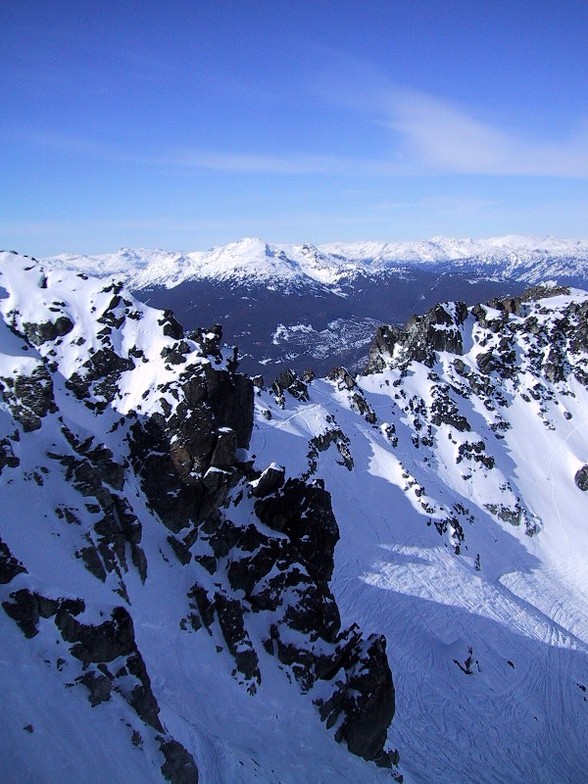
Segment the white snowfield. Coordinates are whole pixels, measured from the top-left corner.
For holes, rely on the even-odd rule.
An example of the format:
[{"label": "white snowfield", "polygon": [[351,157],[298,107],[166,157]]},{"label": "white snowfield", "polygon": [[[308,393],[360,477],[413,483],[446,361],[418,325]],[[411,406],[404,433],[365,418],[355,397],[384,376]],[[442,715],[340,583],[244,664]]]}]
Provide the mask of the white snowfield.
[{"label": "white snowfield", "polygon": [[[264,461],[270,456],[296,474],[308,467],[308,439],[338,427],[348,438],[354,469],[346,469],[334,443],[318,456],[317,473],[331,493],[342,536],[336,551],[334,591],[345,620],[356,619],[367,630],[379,630],[387,636],[397,695],[397,712],[388,737],[399,748],[405,781],[426,784],[479,782],[498,784],[584,782],[588,724],[588,496],[573,482],[576,471],[588,461],[588,390],[571,375],[554,385],[531,369],[538,343],[522,332],[516,336],[516,375],[507,381],[491,375],[506,404],[496,405],[496,395],[464,395],[463,381],[452,366],[456,356],[440,351],[431,370],[413,361],[404,372],[394,367],[358,380],[352,393],[344,385],[322,380],[309,384],[309,402],[301,403],[286,396],[286,409],[277,409],[269,393],[258,397],[259,418],[251,449]],[[537,318],[538,330],[547,332],[569,304],[587,302],[587,294],[576,290],[572,294],[527,304],[524,316],[510,316],[509,322],[519,330],[527,318]],[[428,442],[423,436],[430,421],[434,387],[443,386],[473,429],[464,433],[445,423],[432,427]],[[487,349],[493,333],[481,329],[471,315],[462,327],[465,353],[460,358],[471,372],[477,373],[476,356]],[[466,456],[457,462],[460,444],[483,442],[493,468]],[[378,418],[373,425],[360,416],[351,396],[358,391]],[[566,355],[573,367],[586,367],[586,350]],[[500,519],[500,508],[516,510],[517,526]],[[454,521],[463,528],[463,541],[455,537]],[[543,386],[541,398],[535,401],[536,384]]]},{"label": "white snowfield", "polygon": [[182,252],[123,248],[114,253],[89,256],[63,254],[42,260],[51,266],[102,276],[117,275],[130,287],[138,290],[154,286],[174,287],[186,281],[207,280],[261,285],[284,288],[305,285],[321,285],[332,287],[361,275],[395,274],[407,266],[474,273],[502,279],[511,277],[531,284],[568,275],[583,280],[588,276],[588,241],[558,239],[553,237],[538,238],[512,235],[486,239],[456,239],[437,237],[425,241],[390,243],[375,242],[339,243],[316,246],[309,244],[271,244],[257,238],[248,238],[206,251]]},{"label": "white snowfield", "polygon": [[[408,784],[581,784],[585,781],[588,728],[588,496],[573,479],[588,459],[588,399],[585,338],[579,339],[585,317],[586,292],[575,291],[525,304],[496,331],[471,313],[461,327],[463,355],[437,351],[433,366],[404,361],[401,348],[385,358],[381,372],[357,378],[355,385],[320,379],[308,384],[308,402],[285,393],[283,408],[270,389],[259,390],[255,397],[256,420],[249,452],[259,468],[282,464],[288,477],[309,476],[324,480],[340,530],[332,587],[345,625],[357,622],[364,631],[385,634],[398,703],[388,745],[400,751],[400,772]],[[59,412],[48,413],[35,432],[23,432],[5,399],[0,402],[0,438],[21,462],[0,472],[0,536],[29,571],[0,588],[2,600],[23,586],[52,598],[83,595],[88,601],[82,622],[99,622],[96,609],[121,605],[121,584],[127,591],[137,639],[166,728],[194,756],[203,784],[391,782],[391,773],[350,755],[320,723],[311,695],[303,696],[270,655],[261,651],[262,684],[252,697],[231,676],[232,662],[219,635],[178,630],[193,577],[177,561],[167,540],[168,531],[155,517],[128,471],[123,493],[141,522],[148,573],[144,585],[134,569],[101,582],[73,554],[82,547],[96,516],[65,478],[55,454],[69,453],[63,429],[107,447],[122,465],[126,459],[124,414],[136,409],[142,417],[160,409],[158,385],[173,385],[173,374],[160,355],[175,342],[162,334],[159,314],[123,293],[137,315],[112,333],[121,357],[138,348],[147,359],[124,373],[116,399],[98,416],[59,384],[53,389]],[[57,656],[67,648],[51,621],[40,621],[38,635],[29,640],[0,609],[0,780],[8,784],[97,784],[162,782],[156,736],[119,697],[91,708],[70,658],[60,667]],[[41,265],[11,254],[0,255],[0,377],[6,382],[31,373],[41,358],[52,361],[64,380],[78,369],[90,346],[100,350],[98,319],[113,295],[104,279],[85,279],[78,274],[102,264],[104,277],[132,262],[131,251],[103,260],[69,257]],[[75,324],[66,338],[30,348],[10,328],[29,322],[54,321],[61,314]],[[503,340],[508,337],[513,372],[479,371],[479,355],[506,351]],[[563,375],[550,381],[544,371],[553,345],[557,348]],[[160,251],[135,272],[154,282],[149,264],[163,270],[167,256]],[[177,256],[158,280],[174,286]],[[204,362],[191,343],[185,368]],[[230,510],[235,519],[248,514],[248,501]],[[181,263],[205,266],[204,261],[189,254]],[[76,511],[79,523],[64,520],[65,510]],[[486,307],[487,323],[501,315]],[[235,250],[234,269],[244,259]]]}]

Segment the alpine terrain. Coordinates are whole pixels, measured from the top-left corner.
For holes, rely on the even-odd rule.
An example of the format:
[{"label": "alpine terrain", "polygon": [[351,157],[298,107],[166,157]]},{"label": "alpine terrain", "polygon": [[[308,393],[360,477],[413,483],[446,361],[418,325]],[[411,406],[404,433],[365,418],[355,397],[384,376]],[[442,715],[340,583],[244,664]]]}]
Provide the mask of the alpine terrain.
[{"label": "alpine terrain", "polygon": [[123,249],[114,254],[86,257],[66,254],[46,260],[50,265],[103,276],[115,274],[142,300],[162,309],[171,309],[188,331],[204,324],[222,323],[226,339],[239,345],[243,370],[272,379],[279,371],[291,368],[301,372],[308,368],[323,376],[337,363],[357,371],[364,367],[372,335],[379,323],[403,324],[414,312],[422,312],[440,301],[458,299],[471,305],[494,297],[521,294],[528,286],[547,281],[582,287],[587,285],[588,242],[511,236],[484,240],[435,238],[416,243],[366,243],[324,245],[277,245],[249,238],[204,252],[178,253],[163,251]]},{"label": "alpine terrain", "polygon": [[[588,293],[572,286],[583,281],[586,247],[562,247],[559,257],[536,247],[510,255],[486,246],[427,259],[420,245],[400,263],[392,245],[288,250],[266,245],[267,267],[252,265],[258,275],[290,269],[290,280],[245,282],[188,272],[215,260],[214,254],[155,260],[127,251],[109,259],[63,257],[39,261],[12,253],[0,254],[0,483],[3,505],[0,516],[1,730],[0,780],[8,782],[282,782],[406,782],[410,784],[522,784],[584,781],[588,714]],[[311,285],[315,303],[335,297],[355,308],[362,291],[423,274],[438,282],[445,275],[508,286],[511,293],[477,305],[466,296],[432,304],[400,326],[395,312],[373,327],[361,374],[339,366],[322,378],[278,365],[275,382],[242,374],[236,350],[224,346],[221,326],[209,320],[205,302],[191,296],[187,332],[170,312],[141,303],[128,289],[150,299],[200,282],[255,299],[263,291],[292,301]]]}]

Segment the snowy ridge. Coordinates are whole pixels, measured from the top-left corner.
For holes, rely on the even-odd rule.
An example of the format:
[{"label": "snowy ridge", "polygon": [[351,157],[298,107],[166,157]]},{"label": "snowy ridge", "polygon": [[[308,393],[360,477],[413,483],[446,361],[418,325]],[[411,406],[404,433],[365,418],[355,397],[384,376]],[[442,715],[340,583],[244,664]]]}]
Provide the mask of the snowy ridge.
[{"label": "snowy ridge", "polygon": [[370,355],[370,374],[354,379],[342,369],[303,387],[284,377],[285,392],[264,394],[257,400],[258,424],[252,447],[260,454],[283,460],[290,470],[321,477],[329,489],[343,535],[337,549],[333,587],[344,616],[360,617],[365,627],[383,629],[389,641],[399,707],[391,733],[401,753],[401,769],[407,781],[431,784],[450,782],[580,782],[584,776],[583,748],[588,726],[588,530],[586,526],[588,475],[588,332],[588,293],[562,290],[545,299],[512,299],[472,308],[449,303],[411,321],[405,330],[385,326],[378,331]]},{"label": "snowy ridge", "polygon": [[[213,328],[187,339],[171,314],[142,306],[118,284],[55,268],[12,254],[1,254],[0,259],[0,494],[6,514],[0,519],[0,591],[3,650],[0,684],[3,705],[0,777],[3,782],[119,781],[194,784],[198,781],[298,781],[325,764],[329,781],[339,781],[346,773],[375,782],[387,779],[394,755],[383,747],[394,710],[394,694],[383,637],[363,634],[355,624],[343,629],[330,587],[333,548],[339,534],[327,494],[319,484],[288,478],[272,463],[258,470],[247,450],[253,419],[253,388],[249,379],[236,372],[234,355],[220,346],[220,333]],[[289,749],[293,741],[306,750],[293,767]]]},{"label": "snowy ridge", "polygon": [[48,264],[100,276],[118,274],[130,288],[139,289],[160,286],[171,288],[189,280],[207,280],[284,287],[311,285],[334,287],[364,275],[396,274],[404,267],[439,268],[442,272],[455,271],[501,278],[513,278],[531,283],[572,278],[585,281],[588,273],[588,241],[558,239],[551,237],[539,238],[511,235],[479,240],[436,237],[428,241],[393,243],[336,243],[317,246],[306,244],[270,244],[259,239],[248,238],[207,251],[183,253],[141,249],[137,250],[122,249],[115,253],[92,256],[61,255],[45,260]]},{"label": "snowy ridge", "polygon": [[447,301],[406,324],[378,327],[370,351],[368,373],[355,377],[340,367],[323,380],[284,371],[270,388],[238,374],[233,353],[222,346],[219,328],[201,329],[188,338],[171,314],[141,305],[116,281],[7,253],[0,256],[0,498],[0,590],[2,730],[1,780],[9,782],[163,782],[380,782],[402,775],[406,784],[518,784],[584,781],[588,720],[588,292],[560,287],[474,306]]},{"label": "snowy ridge", "polygon": [[335,282],[340,267],[311,246],[287,246],[271,245],[258,239],[248,238],[206,252],[172,253],[161,250],[138,250],[122,249],[116,253],[93,256],[76,256],[68,253],[44,260],[48,264],[100,276],[116,275],[124,279],[126,284],[136,289],[158,286],[172,288],[183,282],[191,280],[209,280],[238,283],[256,282],[267,286],[278,285],[286,288],[305,282],[329,284]]}]

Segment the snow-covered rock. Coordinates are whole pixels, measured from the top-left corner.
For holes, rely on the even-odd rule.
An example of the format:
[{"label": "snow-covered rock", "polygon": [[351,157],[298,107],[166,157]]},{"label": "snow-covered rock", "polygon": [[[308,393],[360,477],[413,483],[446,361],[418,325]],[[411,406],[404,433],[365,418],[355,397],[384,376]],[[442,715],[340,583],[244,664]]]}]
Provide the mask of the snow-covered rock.
[{"label": "snow-covered rock", "polygon": [[[586,475],[588,460],[588,292],[559,286],[473,305],[445,301],[401,327],[395,322],[377,329],[363,376],[340,367],[324,378],[284,370],[270,386],[241,376],[217,326],[185,333],[172,314],[142,305],[108,274],[94,278],[76,264],[48,263],[6,253],[0,260],[0,385],[0,490],[4,511],[0,518],[2,780],[129,782],[262,781],[384,782],[402,774],[407,784],[583,781],[588,720],[588,545]],[[325,251],[308,249],[293,261],[312,265],[326,286]],[[252,243],[270,265],[284,260]],[[310,322],[298,319],[293,334],[307,334]]]},{"label": "snow-covered rock", "polygon": [[[0,686],[3,701],[1,781],[169,781],[180,784],[208,781],[250,781],[272,775],[293,783],[327,762],[333,782],[349,769],[378,781],[395,757],[385,746],[394,708],[394,690],[383,636],[363,634],[353,622],[344,628],[329,586],[338,531],[328,492],[317,482],[267,471],[247,452],[253,427],[254,389],[251,380],[237,372],[234,354],[222,348],[217,327],[187,337],[171,313],[154,310],[136,301],[115,280],[93,278],[12,254],[0,256],[0,494],[5,512],[0,519],[0,592],[3,647]],[[290,770],[290,746],[299,743],[307,748],[296,771]]]}]

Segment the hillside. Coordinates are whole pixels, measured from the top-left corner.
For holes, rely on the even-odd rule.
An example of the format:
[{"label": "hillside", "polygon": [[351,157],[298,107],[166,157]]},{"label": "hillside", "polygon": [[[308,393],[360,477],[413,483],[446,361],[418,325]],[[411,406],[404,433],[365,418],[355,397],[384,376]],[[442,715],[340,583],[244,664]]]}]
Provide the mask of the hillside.
[{"label": "hillside", "polygon": [[401,775],[408,784],[583,781],[588,717],[587,511],[588,293],[561,287],[477,306],[447,301],[406,323],[377,328],[364,376],[339,368],[323,379],[283,372],[273,385],[254,384],[238,370],[233,352],[221,345],[219,330],[205,327],[187,336],[171,313],[153,310],[132,297],[119,283],[8,253],[0,258],[1,433],[0,620],[4,642],[0,683],[3,704],[1,778],[7,782],[211,782],[388,781]]}]

